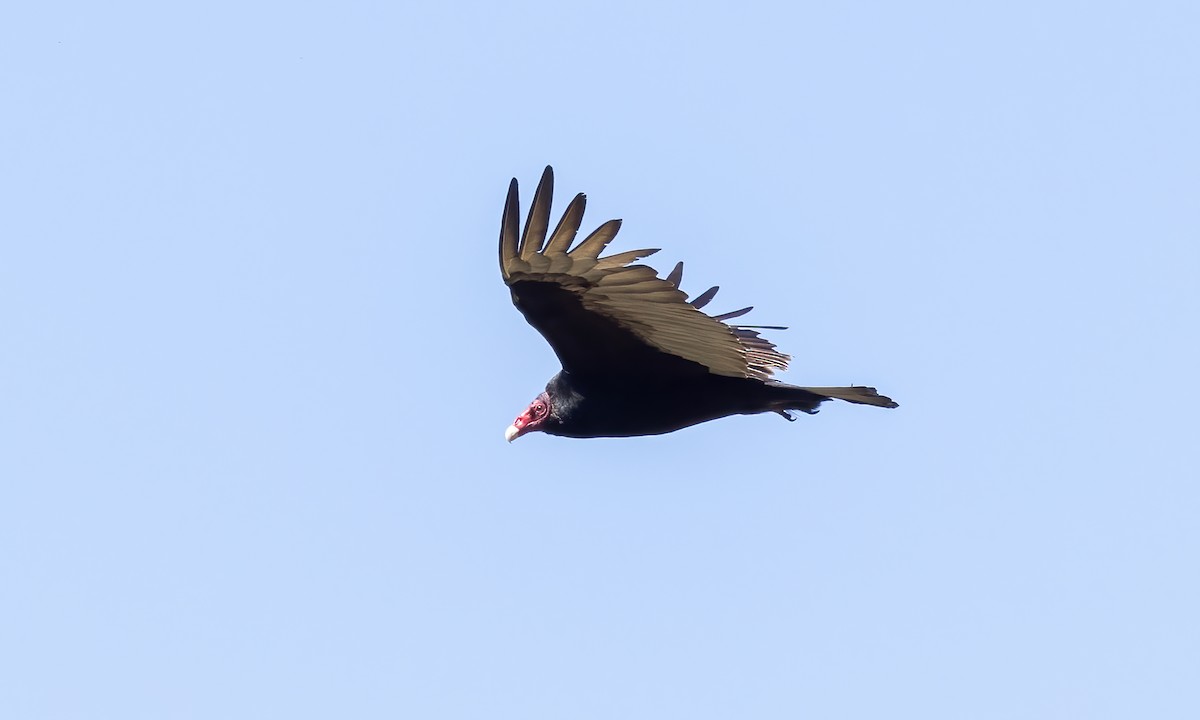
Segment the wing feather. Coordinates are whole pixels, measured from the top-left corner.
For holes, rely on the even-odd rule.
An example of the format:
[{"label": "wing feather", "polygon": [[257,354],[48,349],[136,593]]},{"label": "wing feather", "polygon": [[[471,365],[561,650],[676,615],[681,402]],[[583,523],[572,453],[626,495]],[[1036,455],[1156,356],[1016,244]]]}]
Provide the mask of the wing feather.
[{"label": "wing feather", "polygon": [[629,263],[657,253],[660,249],[643,249],[639,250],[629,251],[605,257],[597,260],[594,266],[594,270],[607,270],[625,267]]},{"label": "wing feather", "polygon": [[513,178],[510,184],[502,217],[502,223],[499,246],[500,264],[503,271],[507,274],[514,267],[514,262],[518,257],[519,207],[518,184],[516,178]]},{"label": "wing feather", "polygon": [[606,222],[594,231],[569,253],[573,256],[577,256],[582,259],[597,259],[599,254],[616,235],[621,225],[621,220],[615,219]]},{"label": "wing feather", "polygon": [[566,253],[578,233],[586,205],[586,195],[580,192],[572,200],[560,221],[551,235],[544,252],[551,256]]},{"label": "wing feather", "polygon": [[723,322],[727,320],[743,316],[753,310],[752,306],[741,308],[741,309],[714,316],[714,318]]},{"label": "wing feather", "polygon": [[682,280],[683,270],[683,262],[678,262],[665,280],[676,287],[679,287]]},{"label": "wing feather", "polygon": [[713,286],[691,301],[692,306],[698,309],[702,308],[710,302],[715,296],[719,290],[719,286]]},{"label": "wing feather", "polygon": [[743,315],[748,309],[713,317],[700,311],[718,291],[714,286],[691,301],[679,287],[682,277],[682,262],[663,279],[650,266],[631,264],[658,251],[653,249],[627,251],[603,257],[599,256],[620,230],[620,220],[608,220],[573,248],[569,248],[581,225],[586,199],[583,194],[576,195],[546,242],[553,188],[553,171],[547,166],[534,197],[523,234],[518,244],[519,204],[516,179],[511,182],[502,218],[499,255],[502,274],[512,293],[514,303],[555,350],[567,371],[580,375],[609,376],[629,373],[694,372],[767,380],[773,372],[786,368],[789,358],[753,330],[722,322]]},{"label": "wing feather", "polygon": [[522,259],[528,261],[540,253],[545,242],[551,208],[553,192],[553,172],[551,167],[547,166],[535,192],[530,211],[521,240],[520,253]]}]

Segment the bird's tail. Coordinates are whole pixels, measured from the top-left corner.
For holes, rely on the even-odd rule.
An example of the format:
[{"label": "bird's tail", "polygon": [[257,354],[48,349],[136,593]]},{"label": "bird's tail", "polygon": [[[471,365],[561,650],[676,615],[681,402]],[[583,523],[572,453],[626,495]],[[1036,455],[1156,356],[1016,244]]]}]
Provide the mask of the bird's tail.
[{"label": "bird's tail", "polygon": [[799,412],[815,414],[822,403],[831,399],[838,399],[853,403],[888,408],[895,408],[899,405],[890,398],[881,395],[872,387],[860,386],[838,387],[798,387],[780,383],[769,387],[773,387],[773,397],[769,407],[775,412],[790,420],[794,420]]},{"label": "bird's tail", "polygon": [[862,404],[888,408],[895,408],[899,405],[890,398],[879,394],[874,387],[860,386],[851,386],[847,387],[804,387],[799,389],[827,398],[838,399],[857,404]]}]

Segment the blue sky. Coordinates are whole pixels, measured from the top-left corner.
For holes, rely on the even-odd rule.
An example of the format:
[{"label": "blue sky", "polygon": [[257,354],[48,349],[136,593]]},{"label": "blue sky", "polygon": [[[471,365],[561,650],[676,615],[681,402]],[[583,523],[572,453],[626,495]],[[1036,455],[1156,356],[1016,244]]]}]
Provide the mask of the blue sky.
[{"label": "blue sky", "polygon": [[[615,4],[24,4],[0,13],[0,330],[0,716],[18,718],[1162,718],[1200,716],[1200,490],[1196,487],[1200,202],[1200,14],[1194,3]],[[837,404],[790,424],[774,416],[726,419],[654,439],[573,441],[533,434],[507,446],[501,433],[558,368],[552,352],[509,304],[494,249],[507,181],[517,175],[526,202],[545,163],[556,166],[559,200],[588,192],[587,228],[623,217],[615,249],[661,247],[659,270],[686,259],[685,290],[723,286],[714,313],[753,303],[757,322],[791,326],[770,336],[796,358],[784,379],[800,384],[873,384],[902,403],[895,412]]]}]

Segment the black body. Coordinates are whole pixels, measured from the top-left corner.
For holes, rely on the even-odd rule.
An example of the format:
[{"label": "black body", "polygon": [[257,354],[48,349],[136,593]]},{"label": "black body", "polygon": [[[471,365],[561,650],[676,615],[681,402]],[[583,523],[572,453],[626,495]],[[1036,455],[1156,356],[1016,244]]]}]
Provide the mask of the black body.
[{"label": "black body", "polygon": [[663,434],[704,422],[736,414],[754,414],[771,411],[787,415],[788,411],[815,412],[820,403],[829,398],[790,385],[711,375],[624,378],[617,382],[606,379],[578,379],[564,370],[552,378],[546,389],[551,405],[550,416],[540,429],[549,434],[578,438],[597,437],[622,437]]}]

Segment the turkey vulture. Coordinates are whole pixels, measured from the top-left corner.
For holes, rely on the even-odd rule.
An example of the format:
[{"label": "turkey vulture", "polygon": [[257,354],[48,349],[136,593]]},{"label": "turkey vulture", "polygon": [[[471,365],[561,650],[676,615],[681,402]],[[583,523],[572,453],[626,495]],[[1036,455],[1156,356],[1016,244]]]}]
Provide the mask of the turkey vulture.
[{"label": "turkey vulture", "polygon": [[499,260],[503,279],[510,289],[513,303],[554,349],[563,368],[504,432],[508,442],[534,430],[567,437],[621,437],[661,434],[729,415],[775,412],[793,421],[797,412],[815,413],[822,402],[832,399],[889,408],[898,404],[869,387],[797,387],[771,378],[773,371],[785,369],[790,359],[755,331],[763,327],[728,323],[750,311],[751,307],[711,317],[701,311],[719,289],[715,286],[692,300],[678,287],[682,277],[682,262],[663,279],[650,267],[632,263],[658,250],[635,250],[599,257],[620,229],[621,220],[609,220],[571,248],[581,224],[587,197],[577,194],[547,240],[553,189],[553,170],[548,165],[543,174],[522,233],[518,234],[519,208],[517,179],[511,181],[503,213],[499,242]]}]

